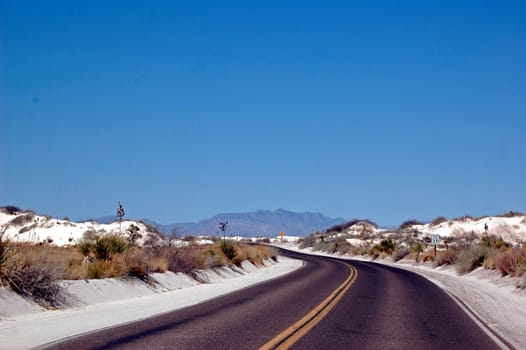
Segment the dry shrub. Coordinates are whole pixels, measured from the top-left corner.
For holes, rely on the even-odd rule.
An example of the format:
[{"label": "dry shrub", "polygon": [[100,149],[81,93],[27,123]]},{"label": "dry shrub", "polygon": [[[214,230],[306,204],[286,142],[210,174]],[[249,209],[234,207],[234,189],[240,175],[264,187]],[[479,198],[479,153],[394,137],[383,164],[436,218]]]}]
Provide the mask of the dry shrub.
[{"label": "dry shrub", "polygon": [[421,253],[420,258],[423,262],[434,262],[436,258],[433,249],[429,249],[431,250],[427,250]]},{"label": "dry shrub", "polygon": [[301,239],[301,242],[299,242],[299,249],[304,249],[309,247],[313,247],[313,246],[317,241],[319,238],[319,234],[311,234]]},{"label": "dry shrub", "polygon": [[502,253],[499,251],[492,251],[485,259],[482,265],[485,269],[491,270],[495,270],[497,268],[496,266],[498,258],[498,256]]},{"label": "dry shrub", "polygon": [[149,282],[149,274],[153,272],[164,272],[169,270],[175,272],[191,273],[198,269],[214,268],[234,262],[240,265],[242,260],[248,260],[257,265],[262,265],[264,259],[272,258],[277,260],[277,252],[274,248],[230,242],[237,250],[233,261],[229,261],[225,256],[220,245],[178,247],[157,245],[149,247],[124,247],[122,242],[112,237],[106,240],[95,237],[86,245],[64,248],[47,245],[13,244],[2,239],[0,233],[0,284],[9,285],[19,294],[30,297],[44,306],[56,306],[61,301],[58,280],[87,278],[94,279],[128,276],[134,276]]},{"label": "dry shrub", "polygon": [[32,299],[41,305],[46,307],[50,307],[58,306],[62,300],[61,289],[57,281],[65,275],[67,264],[60,263],[62,256],[57,256],[48,249],[36,249],[39,248],[28,244],[13,244],[7,243],[8,247],[7,253],[1,267],[0,266],[2,283],[7,284],[17,293],[21,295]]},{"label": "dry shrub", "polygon": [[147,279],[148,274],[150,273],[151,267],[149,261],[148,255],[145,250],[141,249],[132,249],[128,254],[127,260],[128,275],[139,278],[143,280]]},{"label": "dry shrub", "polygon": [[136,247],[131,248],[127,255],[126,260],[127,271],[128,275],[140,278],[146,281],[149,280],[148,275],[155,272],[162,273],[167,271],[170,269],[169,256],[171,247],[165,246],[167,247],[159,246],[152,247],[146,247],[142,248]]},{"label": "dry shrub", "polygon": [[526,271],[526,248],[519,249],[510,249],[500,253],[495,260],[495,267],[504,275],[509,275],[515,277],[519,277],[523,275]]},{"label": "dry shrub", "polygon": [[392,255],[393,259],[395,262],[400,260],[406,257],[410,253],[410,249],[407,247],[400,247],[396,248]]},{"label": "dry shrub", "polygon": [[0,284],[6,279],[8,272],[8,268],[12,254],[11,246],[9,241],[4,239],[3,236],[5,231],[3,232],[0,233]]},{"label": "dry shrub", "polygon": [[462,249],[456,246],[451,246],[446,250],[437,252],[437,256],[435,262],[434,261],[435,266],[450,265],[454,265],[457,261],[458,255],[461,250]]},{"label": "dry shrub", "polygon": [[240,245],[238,248],[238,254],[233,262],[237,265],[240,265],[242,261],[246,260],[250,262],[256,266],[263,266],[265,260],[270,258],[276,260],[277,258],[277,251],[275,248],[259,245]]},{"label": "dry shrub", "polygon": [[187,247],[175,247],[171,249],[169,255],[168,253],[169,270],[175,272],[179,272],[188,273],[199,269],[198,260],[202,248],[198,246],[189,246]]},{"label": "dry shrub", "polygon": [[415,260],[417,262],[421,261],[420,260],[420,253],[412,251],[410,251],[405,257],[406,260]]},{"label": "dry shrub", "polygon": [[366,246],[355,246],[351,245],[347,254],[353,256],[360,256],[367,255],[368,251],[368,247]]}]

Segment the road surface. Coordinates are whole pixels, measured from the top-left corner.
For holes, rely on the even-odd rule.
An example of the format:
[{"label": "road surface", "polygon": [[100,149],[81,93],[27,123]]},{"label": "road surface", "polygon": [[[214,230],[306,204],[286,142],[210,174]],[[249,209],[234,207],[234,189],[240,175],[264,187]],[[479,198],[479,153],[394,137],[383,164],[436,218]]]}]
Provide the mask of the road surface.
[{"label": "road surface", "polygon": [[312,349],[499,349],[497,345],[446,293],[423,277],[407,271],[367,262],[346,262],[328,257],[310,256],[292,252],[282,252],[282,254],[305,260],[305,266],[288,275],[197,305],[144,320],[94,332],[48,345],[48,349],[267,349],[273,348]]}]

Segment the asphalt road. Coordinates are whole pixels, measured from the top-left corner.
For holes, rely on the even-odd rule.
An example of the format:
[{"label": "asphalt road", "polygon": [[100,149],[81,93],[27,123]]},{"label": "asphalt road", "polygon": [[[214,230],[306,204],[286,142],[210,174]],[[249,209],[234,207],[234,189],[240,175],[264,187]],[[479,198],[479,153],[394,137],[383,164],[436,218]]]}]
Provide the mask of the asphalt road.
[{"label": "asphalt road", "polygon": [[[49,345],[49,349],[257,349],[293,324],[321,303],[348,278],[350,269],[336,259],[302,255],[290,252],[283,252],[286,256],[299,257],[307,262],[304,267],[281,278],[235,292],[208,302],[140,321],[87,334]],[[357,279],[330,312],[305,335],[291,346],[295,349],[498,349],[497,345],[472,321],[446,293],[424,278],[409,272],[371,263],[352,261],[352,265],[358,270]]]}]

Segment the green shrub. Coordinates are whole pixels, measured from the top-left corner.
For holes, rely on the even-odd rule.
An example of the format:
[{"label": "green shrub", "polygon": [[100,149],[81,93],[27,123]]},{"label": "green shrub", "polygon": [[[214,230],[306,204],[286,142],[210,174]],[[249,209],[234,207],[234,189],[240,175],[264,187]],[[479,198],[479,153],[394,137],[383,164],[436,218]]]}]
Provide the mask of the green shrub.
[{"label": "green shrub", "polygon": [[391,238],[388,238],[384,239],[378,244],[373,247],[373,249],[381,253],[383,253],[392,254],[395,248],[396,248],[396,244]]},{"label": "green shrub", "polygon": [[334,232],[339,233],[340,233],[346,230],[355,225],[358,224],[362,223],[362,224],[371,226],[375,228],[379,228],[377,227],[379,226],[370,220],[366,219],[352,219],[350,221],[330,227],[323,232],[328,233]]},{"label": "green shrub", "polygon": [[410,248],[412,252],[417,252],[421,253],[424,252],[427,246],[425,242],[420,240],[415,240],[417,241],[412,241],[410,245]]},{"label": "green shrub", "polygon": [[316,242],[318,238],[318,235],[316,234],[310,234],[302,239],[302,241],[299,245],[299,249],[304,249],[309,247],[313,247],[313,246]]},{"label": "green shrub", "polygon": [[485,259],[490,253],[490,248],[483,244],[474,243],[470,245],[468,249],[460,252],[457,257],[457,263],[456,267],[457,273],[462,274],[468,273],[472,271],[478,267],[482,266]]},{"label": "green shrub", "polygon": [[422,225],[422,222],[412,219],[411,219],[402,223],[399,227],[399,229],[406,229],[411,227],[415,225]]},{"label": "green shrub", "polygon": [[115,235],[107,235],[109,236],[98,237],[96,238],[92,248],[94,254],[97,259],[106,260],[110,259],[114,254],[119,253],[123,253],[127,249],[128,245],[126,241],[120,237]]},{"label": "green shrub", "polygon": [[526,214],[519,212],[510,211],[506,213],[501,215],[497,215],[500,217],[505,217],[509,218],[512,217],[525,216]]},{"label": "green shrub", "polygon": [[35,217],[34,214],[30,213],[28,213],[15,217],[17,218],[12,219],[9,224],[15,226],[21,226],[26,224],[32,222]]},{"label": "green shrub", "polygon": [[220,246],[221,250],[224,255],[229,261],[233,261],[236,258],[238,250],[234,243],[231,241],[223,239]]},{"label": "green shrub", "polygon": [[93,242],[92,242],[88,240],[84,239],[77,244],[77,248],[83,256],[88,256],[89,254],[93,249]]},{"label": "green shrub", "polygon": [[493,249],[505,250],[510,247],[509,243],[505,242],[502,237],[498,237],[495,235],[488,235],[490,236],[483,235],[481,239],[482,243],[487,246]]},{"label": "green shrub", "polygon": [[22,211],[21,209],[16,206],[12,205],[6,205],[8,206],[0,207],[0,211],[1,211],[9,215],[12,215]]}]

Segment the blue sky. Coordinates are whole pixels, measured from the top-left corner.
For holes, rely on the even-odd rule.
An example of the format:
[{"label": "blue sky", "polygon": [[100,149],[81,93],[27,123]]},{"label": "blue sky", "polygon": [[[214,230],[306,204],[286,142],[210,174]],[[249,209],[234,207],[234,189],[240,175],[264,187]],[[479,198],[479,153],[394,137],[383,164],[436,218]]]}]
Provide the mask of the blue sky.
[{"label": "blue sky", "polygon": [[440,216],[496,214],[511,210],[526,212],[526,3],[522,1],[365,1],[237,2],[128,1],[124,2],[12,1],[0,1],[0,205],[11,204],[59,217],[80,219],[114,214],[119,199],[133,218],[147,217],[162,223],[198,220],[218,213],[283,208],[295,211],[319,211],[332,217],[369,218],[383,225],[396,225],[408,218],[427,220]]}]

